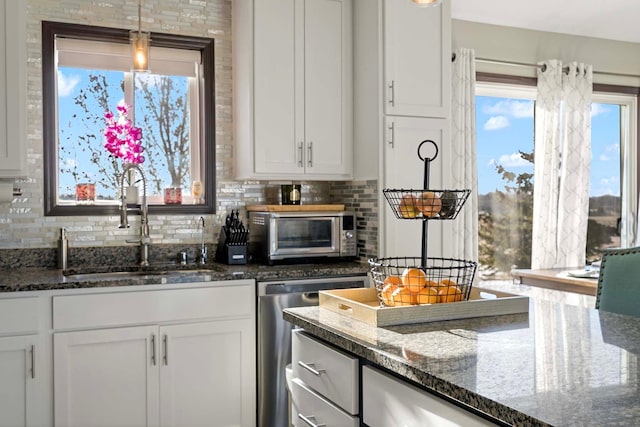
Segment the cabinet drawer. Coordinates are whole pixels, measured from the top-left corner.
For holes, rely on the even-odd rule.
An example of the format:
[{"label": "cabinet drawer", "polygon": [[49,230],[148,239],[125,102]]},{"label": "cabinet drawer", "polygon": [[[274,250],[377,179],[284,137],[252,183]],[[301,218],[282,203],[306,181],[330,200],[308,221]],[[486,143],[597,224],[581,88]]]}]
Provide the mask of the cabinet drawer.
[{"label": "cabinet drawer", "polygon": [[408,427],[420,427],[430,425],[445,427],[465,426],[463,427],[493,426],[494,424],[459,407],[369,366],[364,366],[362,375],[363,403],[363,422],[370,427],[387,427],[393,425],[400,425]]},{"label": "cabinet drawer", "polygon": [[255,297],[252,279],[243,281],[226,282],[220,286],[201,288],[122,292],[58,296],[53,297],[53,329],[64,329],[106,327],[174,321],[218,318],[231,316],[238,317],[252,316]]},{"label": "cabinet drawer", "polygon": [[38,297],[29,297],[27,298],[20,298],[0,299],[0,335],[7,334],[13,334],[36,333],[39,327]]},{"label": "cabinet drawer", "polygon": [[316,392],[322,395],[352,415],[359,414],[358,395],[359,372],[357,358],[335,349],[313,338],[298,329],[292,332],[292,360],[293,376],[302,380],[305,384]]},{"label": "cabinet drawer", "polygon": [[312,425],[330,427],[358,427],[359,423],[359,418],[348,414],[310,389],[298,378],[294,378],[291,385],[292,407],[292,422],[294,427],[312,427]]}]

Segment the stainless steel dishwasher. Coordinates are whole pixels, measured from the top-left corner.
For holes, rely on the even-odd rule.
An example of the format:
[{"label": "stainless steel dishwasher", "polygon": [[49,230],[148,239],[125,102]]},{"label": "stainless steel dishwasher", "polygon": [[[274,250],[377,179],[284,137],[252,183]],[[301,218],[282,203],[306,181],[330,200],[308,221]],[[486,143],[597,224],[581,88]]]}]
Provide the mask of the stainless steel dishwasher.
[{"label": "stainless steel dishwasher", "polygon": [[289,402],[286,384],[285,369],[287,365],[291,363],[291,333],[293,326],[282,318],[282,310],[286,308],[318,305],[318,292],[322,290],[339,289],[365,287],[368,282],[368,276],[358,276],[261,282],[257,282],[258,302],[257,312],[258,330],[258,365],[257,369],[258,379],[258,427],[281,427],[288,426],[289,410]]}]

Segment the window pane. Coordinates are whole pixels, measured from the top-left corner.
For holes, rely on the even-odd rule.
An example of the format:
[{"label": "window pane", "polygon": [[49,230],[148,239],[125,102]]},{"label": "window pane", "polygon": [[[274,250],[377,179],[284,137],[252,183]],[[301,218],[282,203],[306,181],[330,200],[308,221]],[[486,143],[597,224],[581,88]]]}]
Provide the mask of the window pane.
[{"label": "window pane", "polygon": [[136,75],[135,106],[136,124],[142,128],[146,159],[144,165],[147,176],[150,196],[160,196],[165,188],[172,187],[182,188],[182,195],[190,195],[192,178],[191,167],[192,139],[190,129],[190,107],[192,103],[189,94],[189,78],[180,76],[171,76],[141,73]]},{"label": "window pane", "polygon": [[119,101],[124,98],[123,81],[125,73],[117,71],[89,70],[80,68],[60,67],[58,71],[58,80],[57,93],[58,101],[59,159],[58,199],[60,204],[75,203],[76,185],[88,183],[95,184],[95,195],[96,203],[115,203],[117,182],[116,178],[120,169],[121,161],[114,162],[103,147],[104,111],[114,110]]},{"label": "window pane", "polygon": [[618,225],[621,215],[621,184],[620,147],[621,135],[620,131],[621,115],[621,105],[612,104],[594,103],[592,107],[592,131],[592,158],[590,174],[590,188],[589,211],[587,238],[587,261],[592,262],[601,259],[601,249],[611,247],[620,247],[620,235]]},{"label": "window pane", "polygon": [[530,268],[531,256],[531,241],[533,202],[533,184],[534,100],[500,97],[476,96],[477,147],[478,163],[479,247],[480,275],[484,278],[508,278],[512,268]]}]

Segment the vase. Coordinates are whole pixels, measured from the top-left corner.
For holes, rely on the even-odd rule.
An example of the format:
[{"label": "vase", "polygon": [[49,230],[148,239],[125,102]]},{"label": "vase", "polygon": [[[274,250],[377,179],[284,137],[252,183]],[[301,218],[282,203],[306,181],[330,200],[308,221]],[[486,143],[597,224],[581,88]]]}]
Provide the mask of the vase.
[{"label": "vase", "polygon": [[179,187],[168,187],[164,189],[164,201],[165,205],[169,205],[182,204],[182,189]]},{"label": "vase", "polygon": [[95,204],[95,183],[78,183],[76,185],[75,192],[76,204],[80,205],[85,204]]}]

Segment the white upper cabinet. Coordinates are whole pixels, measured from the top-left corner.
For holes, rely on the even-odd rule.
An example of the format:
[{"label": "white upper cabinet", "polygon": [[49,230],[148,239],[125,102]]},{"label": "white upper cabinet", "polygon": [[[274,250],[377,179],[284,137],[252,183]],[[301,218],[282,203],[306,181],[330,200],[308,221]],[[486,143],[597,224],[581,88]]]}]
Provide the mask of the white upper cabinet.
[{"label": "white upper cabinet", "polygon": [[451,58],[451,34],[450,1],[445,1],[437,7],[418,8],[408,0],[386,0],[384,4],[385,90],[385,114],[392,115],[447,118],[450,114]]},{"label": "white upper cabinet", "polygon": [[300,178],[321,180],[350,179],[352,172],[352,135],[351,0],[270,0],[233,2],[234,71],[236,170],[237,178],[278,179]]},{"label": "white upper cabinet", "polygon": [[26,52],[26,2],[22,0],[0,0],[0,144],[0,178],[14,178],[26,175]]}]

